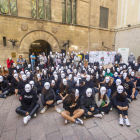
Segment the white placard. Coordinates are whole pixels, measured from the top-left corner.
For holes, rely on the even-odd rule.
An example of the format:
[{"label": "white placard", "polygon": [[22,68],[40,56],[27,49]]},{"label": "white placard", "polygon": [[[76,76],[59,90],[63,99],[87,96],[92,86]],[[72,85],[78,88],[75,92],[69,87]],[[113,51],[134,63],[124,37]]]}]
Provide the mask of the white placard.
[{"label": "white placard", "polygon": [[122,61],[123,59],[124,63],[127,63],[128,61],[129,49],[130,48],[118,48],[118,50],[122,56]]}]

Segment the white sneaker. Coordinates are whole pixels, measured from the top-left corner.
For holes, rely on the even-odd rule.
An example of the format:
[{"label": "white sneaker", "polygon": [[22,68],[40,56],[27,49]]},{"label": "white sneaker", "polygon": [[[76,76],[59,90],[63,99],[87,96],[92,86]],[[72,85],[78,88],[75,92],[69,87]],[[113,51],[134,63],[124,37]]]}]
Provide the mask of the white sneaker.
[{"label": "white sneaker", "polygon": [[71,122],[72,121],[70,121],[66,119],[65,122],[65,124],[67,124]]},{"label": "white sneaker", "polygon": [[57,103],[58,104],[62,103],[62,100],[58,100]]},{"label": "white sneaker", "polygon": [[110,108],[110,112],[111,111],[114,109]]},{"label": "white sneaker", "polygon": [[42,114],[45,113],[45,112],[47,109],[45,106],[41,111],[40,113]]},{"label": "white sneaker", "polygon": [[104,116],[104,112],[101,112],[102,116]]},{"label": "white sneaker", "polygon": [[119,118],[119,123],[122,127],[123,125],[123,118]]},{"label": "white sneaker", "polygon": [[41,99],[41,92],[39,95]]},{"label": "white sneaker", "polygon": [[24,117],[23,120],[24,124],[27,124],[28,122],[31,118],[31,116],[27,115],[29,116]]},{"label": "white sneaker", "polygon": [[37,116],[35,112],[34,117],[36,117]]},{"label": "white sneaker", "polygon": [[124,122],[126,126],[130,126],[130,123],[128,118],[124,118]]},{"label": "white sneaker", "polygon": [[94,117],[102,118],[103,117],[102,114],[98,114],[94,115]]},{"label": "white sneaker", "polygon": [[57,107],[55,110],[59,113],[61,113],[63,111]]}]

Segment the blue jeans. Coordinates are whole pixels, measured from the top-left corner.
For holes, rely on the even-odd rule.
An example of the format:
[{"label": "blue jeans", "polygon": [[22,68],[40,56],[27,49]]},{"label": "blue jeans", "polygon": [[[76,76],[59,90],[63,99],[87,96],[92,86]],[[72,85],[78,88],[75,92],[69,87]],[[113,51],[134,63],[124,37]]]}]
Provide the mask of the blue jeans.
[{"label": "blue jeans", "polygon": [[[134,94],[134,98],[135,97],[138,95],[138,91],[136,90]],[[129,99],[133,100],[131,96],[133,94],[129,95],[128,93],[127,98],[131,98]]]},{"label": "blue jeans", "polygon": [[111,89],[108,89],[108,92],[106,93],[108,97],[109,99],[111,94]]},{"label": "blue jeans", "polygon": [[32,70],[33,71],[34,71],[35,63],[36,62],[31,62]]}]

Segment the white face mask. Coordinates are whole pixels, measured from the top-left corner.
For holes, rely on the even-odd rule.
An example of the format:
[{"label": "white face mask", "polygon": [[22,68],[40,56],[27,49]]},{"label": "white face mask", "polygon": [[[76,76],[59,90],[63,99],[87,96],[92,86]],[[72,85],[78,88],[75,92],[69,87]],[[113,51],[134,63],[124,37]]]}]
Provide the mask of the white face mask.
[{"label": "white face mask", "polygon": [[91,74],[95,73],[94,72],[93,68],[91,71]]},{"label": "white face mask", "polygon": [[79,95],[79,90],[77,88],[75,91],[75,97],[78,97]]},{"label": "white face mask", "polygon": [[116,81],[116,86],[117,86],[121,85],[121,81],[122,80],[118,79]]},{"label": "white face mask", "polygon": [[96,74],[96,79],[100,78],[99,77],[99,74]]},{"label": "white face mask", "polygon": [[94,66],[94,70],[96,70],[96,66]]},{"label": "white face mask", "polygon": [[89,87],[86,91],[86,95],[87,97],[91,97],[92,93],[92,89],[90,88]]},{"label": "white face mask", "polygon": [[37,74],[37,79],[39,79],[41,77],[40,74]]},{"label": "white face mask", "polygon": [[30,81],[29,83],[32,87],[33,89],[34,85],[34,81]]},{"label": "white face mask", "polygon": [[53,79],[51,83],[51,84],[55,85],[55,81]]},{"label": "white face mask", "polygon": [[51,68],[53,72],[54,68],[54,67]]},{"label": "white face mask", "polygon": [[17,64],[13,63],[13,66],[16,67],[16,65]]},{"label": "white face mask", "polygon": [[133,72],[132,71],[132,69],[129,69],[129,73]]},{"label": "white face mask", "polygon": [[102,66],[99,67],[101,71],[102,67]]},{"label": "white face mask", "polygon": [[121,71],[119,70],[121,69],[117,68],[117,72]]},{"label": "white face mask", "polygon": [[44,86],[47,91],[50,87],[50,83],[48,82],[47,81],[44,85]]},{"label": "white face mask", "polygon": [[78,78],[81,78],[81,76],[79,72],[77,75]]},{"label": "white face mask", "polygon": [[120,62],[123,64],[123,61]]},{"label": "white face mask", "polygon": [[110,73],[110,69],[107,69],[107,73]]},{"label": "white face mask", "polygon": [[54,78],[55,80],[56,82],[58,80],[58,76],[56,74]]},{"label": "white face mask", "polygon": [[22,75],[22,80],[24,81],[28,80],[27,79],[26,75]]},{"label": "white face mask", "polygon": [[31,88],[30,84],[26,84],[25,87],[26,94],[27,92],[28,94],[31,90]]},{"label": "white face mask", "polygon": [[26,76],[29,78],[30,76],[30,72],[27,72]]},{"label": "white face mask", "polygon": [[118,64],[117,60],[116,62],[115,60],[115,64]]},{"label": "white face mask", "polygon": [[135,63],[135,66],[137,66],[137,63]]},{"label": "white face mask", "polygon": [[135,61],[133,61],[133,64],[135,64]]},{"label": "white face mask", "polygon": [[105,76],[105,71],[103,71],[103,76]]},{"label": "white face mask", "polygon": [[64,77],[65,79],[65,74],[63,72],[61,75],[62,80]]},{"label": "white face mask", "polygon": [[91,69],[91,68],[89,68],[88,70],[90,73]]},{"label": "white face mask", "polygon": [[61,69],[62,72],[64,70],[62,66]]},{"label": "white face mask", "polygon": [[53,76],[57,75],[57,72],[53,72]]},{"label": "white face mask", "polygon": [[76,74],[77,73],[77,69],[74,69],[74,73]]},{"label": "white face mask", "polygon": [[121,70],[124,68],[120,67],[120,71]]},{"label": "white face mask", "polygon": [[74,78],[75,83],[78,79],[77,77],[74,77]]},{"label": "white face mask", "polygon": [[123,79],[126,79],[127,73],[123,73]]},{"label": "white face mask", "polygon": [[71,69],[71,65],[69,65],[70,70]]},{"label": "white face mask", "polygon": [[88,75],[86,79],[88,81],[90,81],[90,76]]},{"label": "white face mask", "polygon": [[68,68],[67,73],[70,74],[70,70]]},{"label": "white face mask", "polygon": [[123,71],[121,71],[120,74],[121,76],[123,73]]},{"label": "white face mask", "polygon": [[22,71],[21,70],[20,75],[24,75],[24,72]]},{"label": "white face mask", "polygon": [[124,89],[123,86],[119,85],[117,88],[117,92],[120,94],[122,94]]},{"label": "white face mask", "polygon": [[3,77],[1,75],[0,77],[0,82],[4,81],[3,80]]},{"label": "white face mask", "polygon": [[106,77],[105,80],[106,83],[109,83],[110,79],[109,77]]},{"label": "white face mask", "polygon": [[101,95],[105,95],[106,91],[106,87],[101,87],[100,90]]},{"label": "white face mask", "polygon": [[128,66],[129,66],[129,63],[125,64]]},{"label": "white face mask", "polygon": [[118,73],[116,71],[114,74],[114,77],[117,77],[118,75]]},{"label": "white face mask", "polygon": [[45,69],[44,72],[45,76],[47,73],[47,71]]},{"label": "white face mask", "polygon": [[115,71],[115,67],[113,67],[113,71]]},{"label": "white face mask", "polygon": [[123,69],[126,69],[126,65],[123,65]]},{"label": "white face mask", "polygon": [[88,65],[88,68],[90,68],[90,65]]},{"label": "white face mask", "polygon": [[18,71],[14,70],[14,74],[18,73],[16,72]]},{"label": "white face mask", "polygon": [[31,68],[31,66],[32,65],[28,64],[28,68]]},{"label": "white face mask", "polygon": [[18,74],[14,74],[14,78],[17,79],[18,78]]},{"label": "white face mask", "polygon": [[70,74],[68,78],[70,81],[72,78],[72,74]]},{"label": "white face mask", "polygon": [[19,69],[19,66],[17,66],[17,69]]},{"label": "white face mask", "polygon": [[132,70],[131,75],[132,76],[136,75],[135,74]]},{"label": "white face mask", "polygon": [[66,87],[67,83],[67,80],[65,79],[63,79],[63,83]]},{"label": "white face mask", "polygon": [[39,67],[36,67],[37,72],[39,69]]}]

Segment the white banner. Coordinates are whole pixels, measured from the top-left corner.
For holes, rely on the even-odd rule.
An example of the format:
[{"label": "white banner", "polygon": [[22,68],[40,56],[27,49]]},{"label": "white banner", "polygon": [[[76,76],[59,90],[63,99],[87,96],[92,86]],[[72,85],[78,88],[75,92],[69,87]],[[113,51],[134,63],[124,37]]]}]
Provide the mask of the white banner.
[{"label": "white banner", "polygon": [[130,48],[118,48],[118,50],[122,56],[122,61],[123,59],[124,63],[127,63],[128,61],[129,49]]}]

